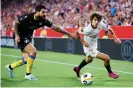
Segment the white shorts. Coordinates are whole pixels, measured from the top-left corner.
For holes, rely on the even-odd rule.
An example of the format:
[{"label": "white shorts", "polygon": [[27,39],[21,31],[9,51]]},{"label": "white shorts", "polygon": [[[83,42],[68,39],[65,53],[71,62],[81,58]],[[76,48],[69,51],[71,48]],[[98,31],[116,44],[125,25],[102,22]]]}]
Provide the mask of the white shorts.
[{"label": "white shorts", "polygon": [[95,47],[83,47],[84,51],[84,52],[86,55],[87,56],[96,57],[99,51],[98,52],[97,47],[93,46]]}]

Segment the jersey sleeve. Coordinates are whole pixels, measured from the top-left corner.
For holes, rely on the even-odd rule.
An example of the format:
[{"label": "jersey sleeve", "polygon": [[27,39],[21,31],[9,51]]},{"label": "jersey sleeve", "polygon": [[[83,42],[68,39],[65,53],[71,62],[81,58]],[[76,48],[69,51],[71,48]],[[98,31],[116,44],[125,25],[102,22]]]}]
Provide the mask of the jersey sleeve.
[{"label": "jersey sleeve", "polygon": [[110,26],[106,23],[107,22],[103,20],[103,21],[100,22],[100,24],[101,28],[105,30],[106,31],[110,29]]},{"label": "jersey sleeve", "polygon": [[79,28],[78,32],[81,34],[88,35],[89,34],[89,30],[88,26],[84,27]]},{"label": "jersey sleeve", "polygon": [[46,18],[44,22],[45,26],[50,27],[52,27],[53,23],[47,19]]},{"label": "jersey sleeve", "polygon": [[28,22],[26,21],[30,20],[30,17],[28,15],[25,15],[18,17],[18,21],[20,24],[23,23]]}]

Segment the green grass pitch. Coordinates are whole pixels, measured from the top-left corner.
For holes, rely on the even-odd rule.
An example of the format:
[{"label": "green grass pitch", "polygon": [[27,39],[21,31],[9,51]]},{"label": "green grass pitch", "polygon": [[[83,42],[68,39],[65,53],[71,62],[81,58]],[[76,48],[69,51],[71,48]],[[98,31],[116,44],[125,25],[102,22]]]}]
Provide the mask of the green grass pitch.
[{"label": "green grass pitch", "polygon": [[89,87],[87,86],[92,87],[133,87],[133,62],[124,61],[116,60],[112,60],[111,58],[111,65],[113,70],[121,76],[117,79],[113,79],[108,76],[107,72],[104,67],[103,63],[104,62],[100,60],[95,58],[92,63],[88,64],[86,67],[81,70],[81,73],[85,73],[87,72],[91,73],[94,77],[94,83],[93,81],[92,85],[88,85],[86,86],[81,84],[80,79],[81,78],[77,78],[75,73],[72,70],[75,65],[77,65],[83,60],[84,56],[83,55],[79,55],[60,53],[54,52],[38,51],[37,56],[37,57],[34,63],[32,73],[40,80],[32,81],[26,80],[25,81],[24,76],[26,69],[26,65],[14,69],[14,74],[15,78],[9,78],[8,76],[7,69],[5,69],[5,65],[9,64],[13,62],[19,58],[22,54],[19,49],[5,48],[1,48],[1,86],[4,87]]}]

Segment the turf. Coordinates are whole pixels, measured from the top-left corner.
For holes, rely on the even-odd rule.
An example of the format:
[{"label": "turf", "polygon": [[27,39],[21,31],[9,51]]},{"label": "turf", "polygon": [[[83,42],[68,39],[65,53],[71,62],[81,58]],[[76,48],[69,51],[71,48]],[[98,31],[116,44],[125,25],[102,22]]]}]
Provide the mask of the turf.
[{"label": "turf", "polygon": [[111,58],[111,65],[113,70],[120,75],[120,78],[116,79],[113,79],[109,77],[103,65],[103,61],[99,60],[100,59],[95,58],[92,63],[88,64],[86,67],[81,70],[81,73],[85,73],[87,72],[91,73],[94,77],[94,83],[93,81],[92,85],[88,85],[86,86],[81,84],[80,79],[81,78],[77,78],[75,74],[72,69],[73,69],[74,66],[77,65],[83,60],[84,56],[83,55],[79,55],[60,53],[54,52],[38,51],[36,60],[33,67],[33,71],[32,73],[40,80],[34,81],[29,81],[24,79],[25,69],[26,71],[26,66],[27,65],[16,68],[14,71],[15,78],[9,78],[8,76],[7,69],[5,69],[5,65],[8,64],[9,64],[17,60],[22,54],[19,49],[5,48],[1,48],[1,86],[4,87],[89,87],[87,86],[92,87],[133,87],[133,62],[124,61],[116,60],[112,60]]}]

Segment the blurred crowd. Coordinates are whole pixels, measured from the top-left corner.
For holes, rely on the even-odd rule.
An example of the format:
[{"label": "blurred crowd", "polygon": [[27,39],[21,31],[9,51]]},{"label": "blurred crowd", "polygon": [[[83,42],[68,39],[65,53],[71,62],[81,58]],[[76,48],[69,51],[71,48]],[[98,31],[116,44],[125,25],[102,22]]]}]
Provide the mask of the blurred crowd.
[{"label": "blurred crowd", "polygon": [[2,4],[1,13],[1,22],[2,30],[8,30],[12,29],[12,24],[14,17],[14,16],[18,16],[29,13],[34,12],[35,6],[39,4],[41,4],[47,7],[48,11],[47,18],[57,25],[63,28],[81,27],[86,26],[89,22],[90,24],[89,20],[90,14],[94,12],[98,12],[101,13],[108,23],[109,25],[114,26],[129,26],[133,25],[133,0],[2,0],[1,6]]}]

